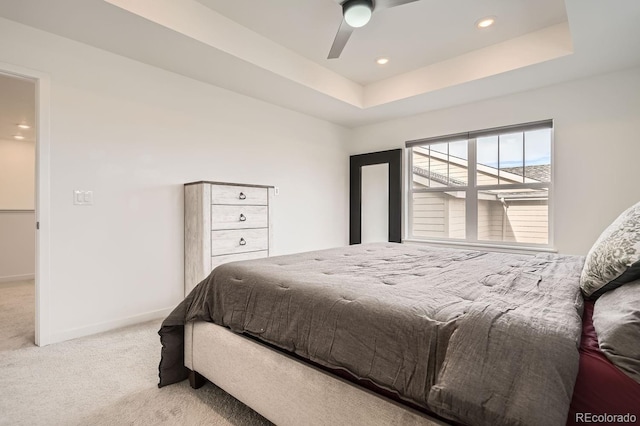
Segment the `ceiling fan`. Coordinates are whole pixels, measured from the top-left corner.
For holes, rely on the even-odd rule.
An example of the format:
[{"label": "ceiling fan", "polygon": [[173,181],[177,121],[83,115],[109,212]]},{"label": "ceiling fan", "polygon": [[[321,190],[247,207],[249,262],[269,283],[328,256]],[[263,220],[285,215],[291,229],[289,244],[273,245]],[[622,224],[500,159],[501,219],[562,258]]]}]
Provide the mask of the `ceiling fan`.
[{"label": "ceiling fan", "polygon": [[377,12],[386,9],[417,1],[419,0],[346,0],[341,3],[343,11],[343,19],[337,33],[327,59],[334,59],[339,57],[354,29],[362,27],[368,23],[373,12]]}]

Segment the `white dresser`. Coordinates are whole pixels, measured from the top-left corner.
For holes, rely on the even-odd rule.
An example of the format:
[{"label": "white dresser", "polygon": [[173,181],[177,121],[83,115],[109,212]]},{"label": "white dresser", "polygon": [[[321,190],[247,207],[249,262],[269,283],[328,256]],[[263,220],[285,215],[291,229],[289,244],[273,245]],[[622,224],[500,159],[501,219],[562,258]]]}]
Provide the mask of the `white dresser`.
[{"label": "white dresser", "polygon": [[227,262],[268,257],[272,239],[271,235],[270,186],[252,185],[201,181],[185,184],[184,189],[185,208],[184,212],[185,264],[184,284],[185,296],[217,266]]}]

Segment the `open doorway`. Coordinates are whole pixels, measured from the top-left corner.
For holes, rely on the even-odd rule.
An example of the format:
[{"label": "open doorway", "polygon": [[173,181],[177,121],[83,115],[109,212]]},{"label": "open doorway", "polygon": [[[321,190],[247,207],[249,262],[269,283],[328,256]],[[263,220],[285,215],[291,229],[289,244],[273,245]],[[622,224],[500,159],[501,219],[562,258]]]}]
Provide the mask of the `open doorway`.
[{"label": "open doorway", "polygon": [[17,349],[35,344],[35,304],[36,246],[36,138],[37,133],[36,112],[36,81],[5,74],[0,74],[0,287],[0,351]]}]

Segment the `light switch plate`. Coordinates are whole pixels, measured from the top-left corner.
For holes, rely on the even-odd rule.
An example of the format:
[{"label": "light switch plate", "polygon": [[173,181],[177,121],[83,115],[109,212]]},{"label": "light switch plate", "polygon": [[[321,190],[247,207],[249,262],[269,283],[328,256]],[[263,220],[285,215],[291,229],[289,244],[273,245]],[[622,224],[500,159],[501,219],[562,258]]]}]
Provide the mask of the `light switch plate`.
[{"label": "light switch plate", "polygon": [[93,203],[93,191],[79,190],[74,190],[73,193],[73,204],[76,205],[92,205]]}]

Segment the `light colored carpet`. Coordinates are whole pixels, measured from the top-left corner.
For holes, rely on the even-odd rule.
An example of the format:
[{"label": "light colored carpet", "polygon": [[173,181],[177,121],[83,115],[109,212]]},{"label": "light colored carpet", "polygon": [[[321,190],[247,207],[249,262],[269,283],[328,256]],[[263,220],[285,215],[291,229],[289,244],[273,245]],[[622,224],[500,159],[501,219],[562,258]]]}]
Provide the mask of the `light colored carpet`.
[{"label": "light colored carpet", "polygon": [[8,350],[34,346],[35,337],[34,333],[35,325],[35,303],[34,280],[5,283],[0,283],[0,352]]},{"label": "light colored carpet", "polygon": [[[33,345],[33,319],[30,331],[21,338],[13,336],[14,341],[30,340],[32,344],[13,349],[0,349],[0,425],[270,425],[268,421],[214,385],[208,384],[197,390],[191,389],[186,381],[159,389],[157,383],[160,344],[157,332],[161,321],[153,321],[122,329],[39,348]],[[4,288],[0,288],[0,300],[5,300]]]}]

